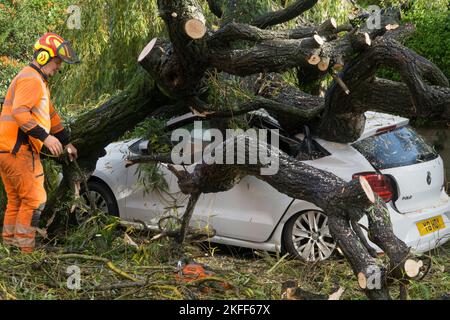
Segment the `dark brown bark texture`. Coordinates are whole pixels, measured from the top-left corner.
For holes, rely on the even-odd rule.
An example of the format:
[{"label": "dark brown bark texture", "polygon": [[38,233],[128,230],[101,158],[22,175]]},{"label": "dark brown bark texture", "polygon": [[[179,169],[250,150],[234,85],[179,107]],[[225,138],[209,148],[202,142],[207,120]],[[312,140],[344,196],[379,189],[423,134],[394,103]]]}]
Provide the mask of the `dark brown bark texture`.
[{"label": "dark brown bark texture", "polygon": [[[241,114],[265,106],[267,111],[277,119],[289,133],[296,134],[306,121],[314,133],[328,140],[345,143],[355,141],[364,129],[364,111],[369,110],[416,116],[448,119],[450,99],[448,81],[439,69],[433,64],[397,42],[412,32],[412,25],[399,26],[399,10],[389,9],[381,12],[380,25],[373,29],[366,23],[361,23],[361,27],[354,27],[349,23],[338,27],[332,17],[318,26],[299,27],[289,30],[270,30],[264,29],[273,23],[277,24],[294,18],[314,5],[316,1],[298,1],[280,11],[273,12],[253,20],[252,25],[231,21],[216,31],[208,31],[202,39],[190,39],[183,30],[183,24],[187,18],[172,18],[201,15],[201,8],[196,1],[186,1],[181,5],[174,1],[160,1],[160,8],[169,30],[170,40],[158,39],[152,50],[143,55],[139,62],[157,81],[159,86],[172,97],[185,102],[187,107],[196,109],[215,117],[224,115],[219,106],[199,104],[191,96],[199,97],[207,85],[204,75],[208,69],[243,77],[259,74],[271,90],[256,90],[253,102],[245,101],[233,110],[233,114]],[[300,83],[305,84],[322,79],[328,74],[332,74],[339,81],[330,86],[325,98],[308,95],[294,86],[285,84],[275,72],[279,73],[296,68]],[[389,67],[400,73],[403,82],[396,82],[373,78],[380,67]],[[373,18],[362,12],[360,16],[368,20]]]}]

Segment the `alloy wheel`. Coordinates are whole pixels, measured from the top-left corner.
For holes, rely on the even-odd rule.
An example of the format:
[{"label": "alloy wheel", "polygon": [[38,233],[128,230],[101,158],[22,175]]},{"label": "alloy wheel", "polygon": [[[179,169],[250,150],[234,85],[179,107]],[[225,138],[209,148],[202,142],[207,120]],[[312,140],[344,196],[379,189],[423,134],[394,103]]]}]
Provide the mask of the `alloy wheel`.
[{"label": "alloy wheel", "polygon": [[306,261],[311,262],[321,261],[330,257],[336,247],[336,244],[330,233],[328,225],[328,217],[321,212],[317,211],[307,211],[298,216],[292,228],[292,242],[299,255]]}]

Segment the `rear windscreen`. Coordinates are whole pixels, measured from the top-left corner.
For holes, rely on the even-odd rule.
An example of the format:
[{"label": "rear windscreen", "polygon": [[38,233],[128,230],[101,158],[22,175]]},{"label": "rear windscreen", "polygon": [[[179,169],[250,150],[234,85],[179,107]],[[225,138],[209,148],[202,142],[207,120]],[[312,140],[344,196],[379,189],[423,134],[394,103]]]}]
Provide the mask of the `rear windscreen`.
[{"label": "rear windscreen", "polygon": [[366,138],[351,145],[360,152],[375,168],[380,170],[385,169],[416,164],[436,159],[438,155],[433,148],[426,143],[421,136],[416,133],[411,127],[407,126],[384,133]]}]

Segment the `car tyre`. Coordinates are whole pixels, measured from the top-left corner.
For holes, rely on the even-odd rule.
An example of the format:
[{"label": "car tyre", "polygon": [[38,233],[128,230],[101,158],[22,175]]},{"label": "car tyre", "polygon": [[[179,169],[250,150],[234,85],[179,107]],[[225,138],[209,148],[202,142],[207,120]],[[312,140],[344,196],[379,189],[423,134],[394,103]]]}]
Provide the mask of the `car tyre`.
[{"label": "car tyre", "polygon": [[309,211],[299,212],[290,218],[285,225],[283,233],[283,242],[285,251],[295,258],[312,263],[325,260],[332,256],[336,248],[336,243],[330,233],[328,225],[328,217],[322,212],[315,210],[307,210]]},{"label": "car tyre", "polygon": [[[101,182],[93,180],[88,181],[88,188],[95,203],[97,208],[102,211],[109,215],[114,216],[119,216],[119,211],[118,207],[117,202],[114,195],[107,185]],[[88,195],[82,187],[80,195],[84,203],[89,207],[89,199]],[[79,222],[84,219],[78,214],[76,218],[77,222]]]}]

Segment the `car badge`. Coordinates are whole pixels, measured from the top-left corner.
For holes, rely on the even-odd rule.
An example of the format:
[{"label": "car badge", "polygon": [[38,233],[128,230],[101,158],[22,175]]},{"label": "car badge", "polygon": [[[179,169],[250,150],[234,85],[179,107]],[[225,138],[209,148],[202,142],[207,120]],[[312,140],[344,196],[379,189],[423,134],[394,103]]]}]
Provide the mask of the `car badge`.
[{"label": "car badge", "polygon": [[427,176],[426,180],[428,185],[431,185],[432,180],[431,175],[431,174],[428,170],[427,175]]}]

